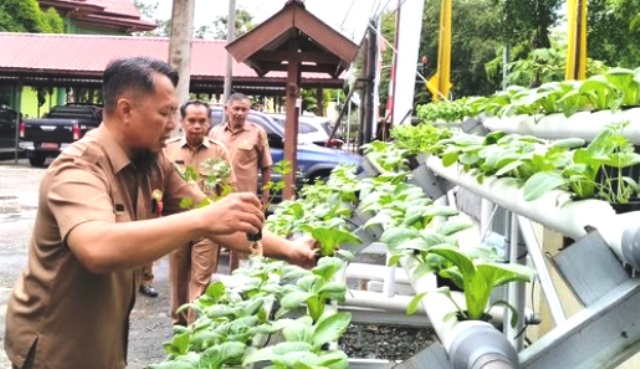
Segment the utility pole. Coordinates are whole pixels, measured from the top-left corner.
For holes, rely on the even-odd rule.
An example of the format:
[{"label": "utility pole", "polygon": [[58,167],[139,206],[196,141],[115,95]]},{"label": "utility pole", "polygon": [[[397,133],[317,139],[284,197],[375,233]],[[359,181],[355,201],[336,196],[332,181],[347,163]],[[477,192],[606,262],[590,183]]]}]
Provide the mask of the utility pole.
[{"label": "utility pole", "polygon": [[[233,71],[232,56],[227,50],[226,59],[226,66],[224,82],[224,95],[223,100],[225,105],[231,93],[232,79]],[[227,45],[234,41],[235,37],[235,16],[236,0],[229,0],[228,18],[227,31]]]},{"label": "utility pole", "polygon": [[[169,64],[178,70],[179,76],[179,82],[177,88],[177,93],[180,105],[189,99],[191,46],[194,24],[195,0],[173,0],[169,47]],[[177,127],[173,134],[176,135],[179,129]]]}]

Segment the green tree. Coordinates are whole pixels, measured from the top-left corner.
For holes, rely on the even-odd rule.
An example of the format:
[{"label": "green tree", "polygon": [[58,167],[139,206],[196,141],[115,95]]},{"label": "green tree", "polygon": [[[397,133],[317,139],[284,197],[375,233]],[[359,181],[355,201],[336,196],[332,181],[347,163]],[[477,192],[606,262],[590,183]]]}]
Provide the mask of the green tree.
[{"label": "green tree", "polygon": [[59,33],[64,31],[64,22],[54,9],[49,9],[45,14],[39,7],[37,0],[3,0],[0,4],[0,31],[5,32],[16,32],[39,33],[45,32],[50,33]]},{"label": "green tree", "polygon": [[[493,0],[454,0],[452,7],[452,39],[451,62],[451,79],[453,86],[451,92],[454,98],[477,95],[486,95],[494,92],[500,87],[488,79],[485,69],[485,64],[493,59],[501,44],[501,26],[502,17],[500,12]],[[419,55],[428,56],[429,64],[424,72],[427,80],[436,72],[437,64],[440,4],[436,1],[429,1],[425,5],[423,16],[423,28]],[[431,94],[421,82],[416,88],[415,104],[424,104],[431,101]]]},{"label": "green tree", "polygon": [[558,23],[559,17],[559,10],[562,4],[566,2],[565,0],[493,0],[493,3],[499,7],[499,11],[502,16],[500,27],[502,32],[503,42],[513,45],[522,42],[530,42],[532,49],[551,47],[550,32],[550,28]]},{"label": "green tree", "polygon": [[590,0],[588,14],[588,42],[587,52],[589,57],[604,61],[607,65],[634,68],[640,65],[640,0]]},{"label": "green tree", "polygon": [[[227,36],[228,22],[228,16],[219,16],[210,24],[202,26],[195,31],[194,36],[200,39],[207,39],[226,40]],[[253,16],[245,9],[240,8],[236,9],[235,20],[235,38],[237,38],[248,32],[255,27],[253,20]]]},{"label": "green tree", "polygon": [[48,30],[42,32],[53,33],[65,33],[65,23],[64,21],[55,8],[49,7],[43,14],[43,20]]},{"label": "green tree", "polygon": [[170,20],[167,19],[163,20],[156,18],[156,12],[159,5],[158,1],[151,2],[140,0],[134,0],[134,4],[139,12],[143,19],[156,24],[157,28],[153,30],[149,31],[139,32],[133,34],[136,36],[147,36],[168,37],[170,34]]}]

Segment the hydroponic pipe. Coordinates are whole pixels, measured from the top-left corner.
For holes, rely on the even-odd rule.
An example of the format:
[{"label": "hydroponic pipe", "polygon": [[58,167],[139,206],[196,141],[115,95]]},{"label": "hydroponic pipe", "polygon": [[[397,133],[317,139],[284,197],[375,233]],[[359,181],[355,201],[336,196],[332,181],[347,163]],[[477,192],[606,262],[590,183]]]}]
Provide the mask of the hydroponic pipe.
[{"label": "hydroponic pipe", "polygon": [[539,138],[548,139],[581,138],[587,141],[591,141],[608,125],[625,121],[631,122],[623,131],[624,136],[634,144],[640,144],[640,108],[635,108],[613,113],[608,110],[593,112],[579,112],[567,118],[561,113],[535,116],[521,115],[510,117],[488,117],[483,120],[483,124],[489,131],[502,131],[508,133],[534,136]]},{"label": "hydroponic pipe", "polygon": [[[505,336],[488,323],[479,321],[471,321],[459,322],[451,316],[459,310],[443,293],[427,293],[421,301],[434,330],[441,341],[450,359],[453,369],[505,369],[518,368],[518,357],[516,351],[509,343]],[[410,277],[411,283],[416,293],[424,293],[434,290],[431,274],[414,279],[412,271],[419,265],[415,259],[405,258],[402,262]]]},{"label": "hydroponic pipe", "polygon": [[604,239],[619,258],[640,270],[640,225],[638,212],[633,212],[622,214],[616,214],[610,204],[604,201],[594,199],[577,201],[570,201],[570,193],[558,190],[551,191],[532,201],[524,200],[524,193],[513,178],[504,178],[488,177],[484,179],[483,184],[479,184],[475,177],[458,169],[458,165],[444,167],[440,158],[432,156],[427,159],[426,164],[434,173],[452,182],[513,212],[528,218],[574,239],[578,239],[586,235],[588,227],[592,227],[598,230]]}]

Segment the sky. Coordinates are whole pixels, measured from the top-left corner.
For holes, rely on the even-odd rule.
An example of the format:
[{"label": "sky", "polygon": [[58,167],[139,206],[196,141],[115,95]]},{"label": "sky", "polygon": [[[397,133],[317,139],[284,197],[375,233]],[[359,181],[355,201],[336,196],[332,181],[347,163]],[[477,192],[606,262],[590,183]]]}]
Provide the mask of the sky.
[{"label": "sky", "polygon": [[[305,5],[308,10],[319,18],[358,44],[363,35],[369,18],[378,10],[386,6],[392,8],[397,4],[397,0],[305,0]],[[195,30],[201,26],[212,23],[218,16],[228,16],[228,2],[224,0],[195,0]],[[236,9],[244,8],[253,16],[255,24],[259,24],[274,14],[282,8],[287,0],[236,0]],[[159,3],[155,16],[159,19],[169,19],[171,15],[172,0],[143,0],[143,2],[150,4]]]}]

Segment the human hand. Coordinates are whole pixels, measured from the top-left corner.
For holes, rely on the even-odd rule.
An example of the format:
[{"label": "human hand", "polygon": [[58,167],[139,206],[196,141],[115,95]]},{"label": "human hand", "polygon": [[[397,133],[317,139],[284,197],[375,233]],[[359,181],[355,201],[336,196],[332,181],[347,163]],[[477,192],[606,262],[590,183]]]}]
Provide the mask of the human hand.
[{"label": "human hand", "polygon": [[291,242],[292,246],[288,249],[288,253],[286,259],[289,263],[293,264],[309,269],[315,266],[317,261],[316,257],[316,253],[313,251],[316,247],[316,241],[311,238],[303,237],[298,239]]},{"label": "human hand", "polygon": [[252,234],[258,233],[262,229],[264,221],[264,214],[261,208],[261,203],[255,194],[247,193],[233,193],[202,209],[205,214],[203,219],[204,223],[205,232],[208,236],[215,235],[225,235],[240,232]]}]

